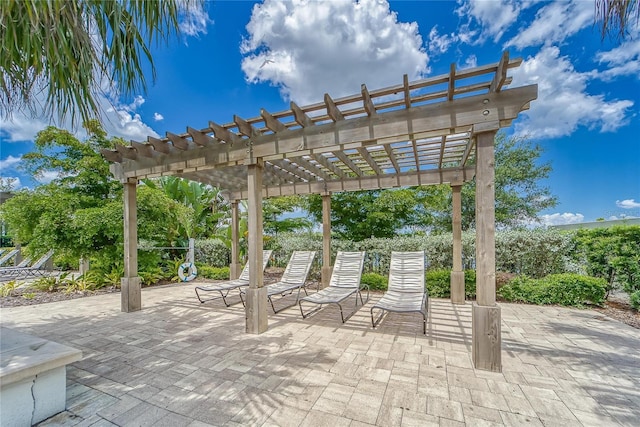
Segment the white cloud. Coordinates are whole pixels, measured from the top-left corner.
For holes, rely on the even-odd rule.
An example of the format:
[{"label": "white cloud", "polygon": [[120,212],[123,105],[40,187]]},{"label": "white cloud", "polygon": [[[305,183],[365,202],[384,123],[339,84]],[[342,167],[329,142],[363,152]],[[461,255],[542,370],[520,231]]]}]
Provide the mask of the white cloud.
[{"label": "white cloud", "polygon": [[59,172],[55,171],[44,171],[36,177],[34,178],[41,184],[47,184],[49,183],[55,179],[59,178],[60,176]]},{"label": "white cloud", "polygon": [[[117,136],[126,139],[145,140],[148,135],[157,137],[158,135],[150,126],[143,122],[140,116],[136,111],[146,101],[143,97],[138,95],[128,104],[112,102],[104,95],[100,95],[98,99],[99,107],[103,110],[102,122],[106,132],[110,136]],[[3,140],[9,142],[30,141],[35,139],[37,133],[50,125],[69,130],[80,138],[84,138],[86,134],[83,129],[74,127],[69,116],[62,123],[57,120],[45,121],[38,117],[32,117],[25,112],[16,112],[10,118],[0,116],[0,127]]]},{"label": "white cloud", "polygon": [[616,206],[620,208],[627,209],[636,209],[640,208],[640,202],[636,202],[635,199],[627,199],[620,201],[621,200],[616,200]]},{"label": "white cloud", "polygon": [[155,121],[160,121],[164,120],[164,116],[162,114],[155,112],[153,117]]},{"label": "white cloud", "polygon": [[21,162],[22,158],[9,155],[6,159],[2,160],[0,160],[0,171],[6,171],[6,170],[11,168],[17,164]]},{"label": "white cloud", "polygon": [[429,40],[428,44],[429,54],[433,56],[441,54],[447,52],[452,43],[458,42],[459,38],[455,33],[439,35],[436,24],[431,30],[429,34]]},{"label": "white cloud", "polygon": [[[191,2],[188,9],[184,7],[181,15],[179,25],[180,31],[187,36],[197,36],[200,34],[206,34],[208,24],[213,23],[204,7],[207,3],[203,4]],[[181,4],[186,5],[186,1]]]},{"label": "white cloud", "polygon": [[458,36],[460,40],[468,44],[483,44],[488,38],[492,38],[494,42],[498,42],[506,31],[515,23],[523,7],[521,2],[513,0],[496,0],[492,1],[480,0],[460,1],[460,7],[455,11],[459,16],[467,18],[468,22],[460,27]]},{"label": "white cloud", "polygon": [[467,57],[463,65],[457,68],[461,69],[465,69],[477,67],[477,59],[476,55],[472,54],[468,57]]},{"label": "white cloud", "polygon": [[554,213],[540,216],[539,218],[542,224],[549,226],[558,225],[571,224],[575,224],[584,222],[584,215],[579,213]]},{"label": "white cloud", "polygon": [[586,27],[593,24],[594,20],[594,7],[592,2],[581,0],[573,0],[568,2],[562,1],[549,3],[537,11],[535,19],[526,29],[519,31],[517,35],[506,43],[506,46],[514,46],[520,49],[530,46],[545,45],[550,45],[558,43],[562,41]]},{"label": "white cloud", "polygon": [[518,134],[527,134],[534,137],[551,138],[569,135],[580,126],[585,126],[591,129],[598,129],[603,132],[614,131],[628,123],[627,115],[633,105],[633,100],[617,100],[607,101],[603,95],[592,95],[587,93],[587,84],[590,74],[577,72],[567,57],[561,56],[558,47],[548,46],[541,49],[536,56],[527,58],[519,68],[512,71],[514,86],[538,83],[538,99],[531,103],[531,109],[523,112],[523,119],[516,122],[515,129]]},{"label": "white cloud", "polygon": [[241,52],[244,56],[242,68],[247,80],[252,83],[267,82],[280,88],[283,96],[300,104],[306,104],[322,100],[323,94],[328,93],[334,98],[359,92],[362,82],[372,89],[400,83],[404,74],[408,74],[411,79],[419,78],[428,72],[428,57],[423,47],[417,24],[398,22],[396,13],[389,10],[389,4],[383,0],[340,1],[266,0],[261,4],[255,4],[247,29],[249,36],[241,45]]},{"label": "white cloud", "polygon": [[11,183],[10,190],[17,190],[23,187],[20,179],[19,177],[5,176],[0,176],[0,181],[3,185],[7,185],[11,180]]},{"label": "white cloud", "polygon": [[605,80],[611,80],[616,77],[626,75],[640,77],[640,38],[626,41],[619,46],[609,51],[604,52],[600,52],[595,56],[600,64],[605,64],[609,67],[603,71],[596,72],[596,76]]}]

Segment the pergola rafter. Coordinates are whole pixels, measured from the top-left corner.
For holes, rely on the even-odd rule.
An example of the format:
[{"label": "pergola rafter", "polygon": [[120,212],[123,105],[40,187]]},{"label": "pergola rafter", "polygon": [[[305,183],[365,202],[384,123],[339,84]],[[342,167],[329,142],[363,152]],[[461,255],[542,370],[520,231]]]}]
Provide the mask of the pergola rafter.
[{"label": "pergola rafter", "polygon": [[[401,84],[371,91],[363,84],[357,94],[334,99],[326,93],[322,102],[304,106],[291,102],[288,110],[272,113],[261,108],[258,116],[246,119],[234,115],[232,122],[221,125],[211,121],[205,129],[188,128],[181,134],[167,132],[164,138],[149,137],[146,143],[132,141],[130,146],[119,145],[102,153],[112,163],[111,172],[125,185],[127,221],[135,217],[131,210],[135,205],[135,184],[139,179],[174,175],[218,186],[237,208],[238,200],[247,199],[249,214],[249,258],[252,281],[247,296],[247,332],[261,333],[267,328],[266,295],[262,286],[262,235],[261,202],[263,197],[302,194],[323,194],[323,248],[328,249],[330,193],[338,192],[450,183],[453,189],[454,251],[461,251],[460,234],[460,187],[475,176],[477,192],[476,211],[479,240],[477,256],[477,287],[479,308],[474,307],[473,360],[478,368],[500,370],[499,308],[495,304],[494,191],[493,139],[497,130],[510,125],[537,95],[537,85],[505,89],[512,79],[506,75],[508,70],[521,65],[521,59],[511,60],[506,51],[498,63],[458,71],[453,63],[448,74],[410,82],[405,74]],[[131,287],[139,286],[136,258],[131,255],[132,240],[137,235],[132,231],[125,238],[126,252],[125,267],[123,311],[132,311],[140,308]],[[454,270],[451,277],[453,303],[464,303],[464,277],[459,256],[454,256]],[[331,271],[326,253],[323,257],[323,274]],[[238,270],[238,254],[233,254],[234,271]],[[129,222],[126,229],[136,228]]]}]

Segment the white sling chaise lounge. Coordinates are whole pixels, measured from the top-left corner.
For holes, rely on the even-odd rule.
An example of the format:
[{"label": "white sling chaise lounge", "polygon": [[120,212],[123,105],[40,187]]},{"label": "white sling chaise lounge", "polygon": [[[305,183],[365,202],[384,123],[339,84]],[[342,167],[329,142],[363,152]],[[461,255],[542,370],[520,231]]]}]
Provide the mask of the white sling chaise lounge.
[{"label": "white sling chaise lounge", "polygon": [[[425,288],[425,255],[423,251],[418,252],[392,252],[389,275],[388,290],[383,296],[371,309],[371,314],[372,324],[374,328],[381,320],[385,311],[405,313],[413,312],[422,314],[423,320],[423,333],[426,334],[426,320],[428,297],[428,293]],[[374,310],[380,310],[381,312],[376,320],[374,318]]]},{"label": "white sling chaise lounge", "polygon": [[[328,287],[318,292],[300,299],[299,304],[301,313],[304,319],[321,309],[324,304],[335,304],[339,307],[341,316],[342,324],[346,321],[341,303],[349,297],[355,294],[355,303],[357,308],[358,295],[362,305],[364,304],[361,292],[360,282],[364,261],[365,252],[338,252],[333,269],[330,282]],[[319,306],[305,314],[302,305],[303,302],[313,303]],[[369,298],[368,285],[367,287],[367,302]]]},{"label": "white sling chaise lounge", "polygon": [[[250,281],[249,270],[249,263],[247,263],[243,269],[239,278],[234,280],[218,283],[212,286],[199,286],[195,287],[195,292],[197,297],[201,303],[222,298],[225,305],[228,307],[230,306],[226,299],[230,291],[236,289],[240,290],[243,287],[249,286]],[[271,250],[263,251],[263,271],[266,267],[273,251]],[[201,294],[205,292],[213,292],[220,292],[220,296],[204,299]]]},{"label": "white sling chaise lounge", "polygon": [[[266,286],[267,290],[267,296],[274,312],[277,313],[282,310],[298,303],[300,295],[300,290],[303,289],[307,294],[305,283],[316,253],[315,251],[294,251],[291,257],[280,281]],[[297,290],[297,294],[296,301],[292,304],[279,310],[276,310],[273,302],[272,297],[277,295],[286,296],[291,294]],[[246,291],[244,288],[241,292],[241,299]]]}]

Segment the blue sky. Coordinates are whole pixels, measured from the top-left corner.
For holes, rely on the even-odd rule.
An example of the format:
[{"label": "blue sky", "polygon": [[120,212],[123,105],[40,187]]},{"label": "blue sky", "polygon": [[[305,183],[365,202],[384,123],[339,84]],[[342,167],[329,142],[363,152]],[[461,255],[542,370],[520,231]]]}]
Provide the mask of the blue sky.
[{"label": "blue sky", "polygon": [[[184,22],[185,35],[153,50],[158,76],[146,92],[126,98],[112,93],[103,99],[107,132],[141,142],[148,135],[164,135],[166,131],[181,133],[188,127],[205,128],[210,120],[220,123],[231,122],[234,114],[246,118],[258,116],[261,108],[274,112],[288,108],[289,99],[301,104],[320,101],[325,91],[334,98],[358,92],[363,82],[371,89],[402,83],[403,73],[414,79],[447,73],[452,62],[460,68],[497,62],[503,50],[525,61],[519,69],[511,71],[515,86],[538,82],[540,96],[507,132],[528,136],[545,149],[541,162],[551,162],[554,171],[545,183],[560,200],[556,208],[540,213],[543,224],[586,222],[601,218],[640,217],[640,30],[635,23],[626,41],[602,40],[594,22],[595,2],[586,0],[553,2],[500,0],[490,1],[292,1],[214,1]],[[17,113],[10,119],[0,116],[0,176],[19,178],[20,185],[32,187],[38,184],[20,172],[21,156],[30,150],[35,133],[49,123],[38,117],[27,117]],[[55,174],[45,174],[40,182],[51,180]]]}]

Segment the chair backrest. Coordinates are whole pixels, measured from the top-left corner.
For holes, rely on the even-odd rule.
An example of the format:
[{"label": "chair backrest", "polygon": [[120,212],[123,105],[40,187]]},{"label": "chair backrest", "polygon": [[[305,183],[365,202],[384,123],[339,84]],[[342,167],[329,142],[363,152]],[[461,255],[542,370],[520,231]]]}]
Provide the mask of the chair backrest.
[{"label": "chair backrest", "polygon": [[[248,281],[250,280],[249,268],[249,264],[247,261],[247,263],[243,269],[239,277],[239,280]],[[272,250],[268,250],[264,251],[263,249],[263,270],[265,269],[267,264],[268,264],[270,258],[273,251]]]},{"label": "chair backrest", "polygon": [[294,251],[291,257],[280,281],[283,282],[296,284],[305,282],[312,264],[314,258],[316,254],[316,251]]},{"label": "chair backrest", "polygon": [[19,251],[18,249],[13,249],[15,250],[12,250],[0,258],[0,266],[4,265],[4,264],[16,255]]},{"label": "chair backrest", "polygon": [[15,266],[15,267],[20,268],[28,268],[32,261],[32,258],[30,257],[25,257],[22,261]]},{"label": "chair backrest", "polygon": [[53,255],[54,251],[50,250],[29,267],[31,269],[40,269],[50,260]]},{"label": "chair backrest", "polygon": [[339,251],[334,264],[329,286],[345,288],[359,288],[364,261],[365,252],[345,252]]},{"label": "chair backrest", "polygon": [[425,293],[425,255],[423,251],[417,252],[392,252],[390,264],[389,279],[388,289],[399,292],[416,293],[416,292]]}]

